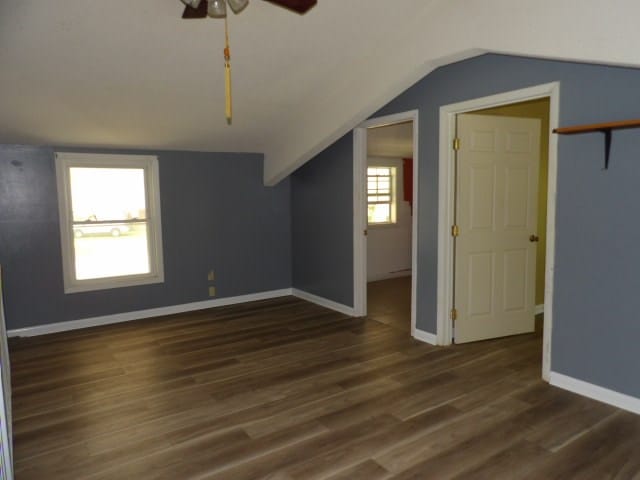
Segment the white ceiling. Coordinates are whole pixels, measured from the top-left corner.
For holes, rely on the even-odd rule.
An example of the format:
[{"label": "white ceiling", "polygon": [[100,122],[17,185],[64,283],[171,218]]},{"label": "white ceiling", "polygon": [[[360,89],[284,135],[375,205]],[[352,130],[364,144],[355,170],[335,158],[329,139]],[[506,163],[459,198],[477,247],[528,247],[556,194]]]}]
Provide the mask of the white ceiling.
[{"label": "white ceiling", "polygon": [[233,76],[234,120],[231,126],[225,123],[222,49],[224,40],[222,20],[181,20],[183,6],[179,0],[0,0],[0,143],[250,152],[265,152],[265,181],[272,185],[376,111],[383,104],[440,65],[488,51],[603,63],[640,65],[638,53],[640,1],[620,0],[610,3],[597,0],[361,0],[322,0],[304,17],[260,0],[251,0],[247,10],[229,17]]}]

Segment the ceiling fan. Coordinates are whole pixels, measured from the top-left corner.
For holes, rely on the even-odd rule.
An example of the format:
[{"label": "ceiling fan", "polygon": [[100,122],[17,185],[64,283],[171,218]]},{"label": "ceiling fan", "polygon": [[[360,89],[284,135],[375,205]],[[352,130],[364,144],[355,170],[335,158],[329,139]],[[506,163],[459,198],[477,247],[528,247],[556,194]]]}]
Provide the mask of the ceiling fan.
[{"label": "ceiling fan", "polygon": [[[210,16],[216,18],[222,18],[226,17],[226,3],[237,14],[247,6],[249,0],[182,0],[186,5],[182,18],[188,19],[203,18]],[[303,14],[316,5],[317,0],[265,0],[293,11]]]},{"label": "ceiling fan", "polygon": [[[248,4],[249,0],[181,0],[186,6],[182,18],[187,19],[206,18],[207,16],[215,18],[224,18],[225,24],[225,46],[224,50],[225,70],[225,114],[227,122],[230,126],[232,119],[231,80],[230,52],[226,7],[228,5],[235,14],[240,13]],[[291,10],[301,14],[305,13],[317,4],[317,0],[265,0],[272,3]]]}]

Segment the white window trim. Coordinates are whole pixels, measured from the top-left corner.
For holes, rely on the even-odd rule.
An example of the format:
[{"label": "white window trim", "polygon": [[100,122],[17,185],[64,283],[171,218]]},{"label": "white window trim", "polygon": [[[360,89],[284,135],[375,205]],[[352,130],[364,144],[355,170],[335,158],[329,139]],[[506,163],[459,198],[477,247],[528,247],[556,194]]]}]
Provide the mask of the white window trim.
[{"label": "white window trim", "polygon": [[[164,283],[164,278],[160,202],[158,161],[156,156],[127,154],[103,154],[56,152],[56,170],[63,267],[64,287],[65,293],[70,293],[99,290],[157,283]],[[150,266],[150,273],[96,279],[78,280],[75,277],[74,237],[72,232],[71,199],[69,167],[141,168],[145,169],[145,187],[147,199],[147,222],[151,227],[148,232],[148,242]]]},{"label": "white window trim", "polygon": [[[381,227],[385,228],[397,226],[397,189],[398,191],[397,182],[398,182],[397,175],[397,166],[383,163],[368,164],[366,168],[386,168],[390,170],[390,197],[391,199],[389,203],[390,207],[390,221],[386,222],[367,222],[368,227],[377,228]],[[368,172],[367,174],[367,187],[366,191],[367,199],[367,208],[370,204],[368,198],[369,194],[368,189]],[[386,201],[381,203],[387,203]]]}]

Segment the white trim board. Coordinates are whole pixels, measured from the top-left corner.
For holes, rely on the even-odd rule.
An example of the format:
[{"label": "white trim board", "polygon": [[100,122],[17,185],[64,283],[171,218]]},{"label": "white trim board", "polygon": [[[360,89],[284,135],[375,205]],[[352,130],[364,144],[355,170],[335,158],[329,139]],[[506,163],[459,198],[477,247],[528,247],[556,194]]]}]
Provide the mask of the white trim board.
[{"label": "white trim board", "polygon": [[411,252],[412,259],[411,264],[412,277],[411,288],[411,331],[415,332],[416,322],[417,277],[419,273],[417,267],[417,239],[419,211],[419,110],[413,110],[370,119],[362,123],[354,129],[353,160],[353,198],[354,228],[353,232],[354,306],[353,310],[355,316],[365,316],[367,312],[367,240],[365,232],[367,228],[366,178],[367,156],[367,129],[373,127],[379,127],[411,121],[413,126],[413,200]]},{"label": "white trim board", "polygon": [[454,174],[452,166],[454,152],[451,146],[456,133],[456,115],[464,113],[546,97],[550,98],[549,125],[548,191],[547,198],[547,242],[545,276],[545,301],[543,342],[542,379],[549,380],[551,361],[551,336],[553,321],[552,316],[554,277],[556,205],[558,146],[557,135],[551,135],[552,130],[558,127],[560,86],[559,81],[443,106],[440,109],[440,118],[438,199],[438,253],[437,276],[437,345],[450,345],[452,337],[452,323],[448,313],[452,310],[453,286],[453,249],[450,227],[453,223],[454,187],[453,189]]},{"label": "white trim board", "polygon": [[416,328],[412,330],[412,337],[419,341],[432,345],[437,345],[437,339],[436,335],[430,333]]},{"label": "white trim board", "polygon": [[162,307],[82,319],[10,330],[7,333],[9,337],[29,337],[105,325],[149,318],[206,309],[243,303],[292,295],[292,289],[283,289],[224,298],[214,299],[172,306]]},{"label": "white trim board", "polygon": [[301,299],[338,312],[352,317],[357,316],[355,313],[355,309],[346,305],[338,303],[328,299],[312,294],[308,292],[293,288],[291,291],[292,295]]},{"label": "white trim board", "polygon": [[559,388],[617,407],[631,412],[636,414],[640,414],[640,398],[634,397],[571,377],[551,371],[549,380],[550,384]]}]

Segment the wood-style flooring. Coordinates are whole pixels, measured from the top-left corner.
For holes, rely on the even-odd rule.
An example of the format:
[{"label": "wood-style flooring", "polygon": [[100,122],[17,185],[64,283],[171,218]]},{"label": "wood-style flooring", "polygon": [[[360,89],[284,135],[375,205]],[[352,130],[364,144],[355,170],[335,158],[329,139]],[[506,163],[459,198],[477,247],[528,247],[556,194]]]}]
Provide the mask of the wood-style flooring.
[{"label": "wood-style flooring", "polygon": [[393,327],[391,319],[351,318],[291,297],[26,339],[11,339],[16,480],[181,479],[283,480],[304,479],[571,479],[640,478],[640,417],[550,386],[540,380],[540,336],[529,335],[439,349],[410,339],[406,328]]},{"label": "wood-style flooring", "polygon": [[367,308],[368,318],[406,332],[409,334],[411,330],[411,276],[406,276],[367,283]]}]

